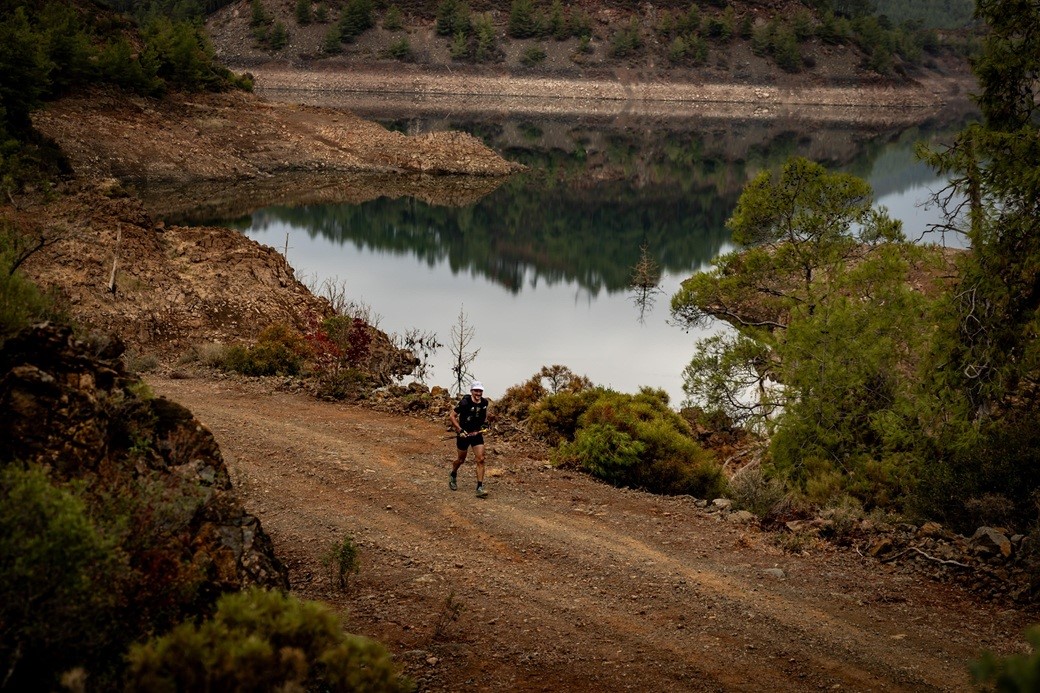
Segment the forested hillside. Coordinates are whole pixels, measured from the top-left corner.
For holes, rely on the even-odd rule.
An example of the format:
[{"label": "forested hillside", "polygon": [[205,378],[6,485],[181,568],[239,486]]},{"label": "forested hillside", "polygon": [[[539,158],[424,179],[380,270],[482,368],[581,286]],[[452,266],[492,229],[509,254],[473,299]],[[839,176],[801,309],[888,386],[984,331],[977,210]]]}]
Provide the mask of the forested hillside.
[{"label": "forested hillside", "polygon": [[799,84],[811,76],[829,83],[851,84],[880,79],[902,82],[928,74],[966,70],[966,58],[975,41],[962,20],[955,32],[948,21],[941,32],[932,17],[953,15],[937,3],[926,3],[929,19],[903,13],[899,22],[881,13],[874,4],[833,0],[762,2],[747,0],[664,0],[651,4],[613,1],[565,3],[561,0],[314,0],[242,0],[209,14],[205,23],[219,55],[239,68],[274,60],[339,66],[406,65],[435,69],[503,67],[511,74],[551,74],[577,77],[637,70],[642,79],[670,81],[709,80],[730,82]]}]

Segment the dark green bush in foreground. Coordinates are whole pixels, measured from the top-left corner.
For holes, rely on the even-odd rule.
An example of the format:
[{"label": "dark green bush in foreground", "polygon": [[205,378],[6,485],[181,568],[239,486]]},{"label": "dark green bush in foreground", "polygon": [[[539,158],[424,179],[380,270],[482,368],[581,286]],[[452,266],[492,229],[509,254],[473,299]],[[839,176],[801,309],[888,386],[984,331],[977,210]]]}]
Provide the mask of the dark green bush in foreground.
[{"label": "dark green bush in foreground", "polygon": [[311,690],[392,692],[412,690],[411,682],[397,674],[385,649],[374,641],[344,633],[336,615],[319,603],[302,601],[282,593],[254,588],[245,592],[226,595],[220,599],[214,617],[199,624],[184,623],[168,634],[132,648],[128,690],[145,692],[202,690],[225,691]]},{"label": "dark green bush in foreground", "polygon": [[1034,626],[1025,634],[1032,648],[1032,653],[998,657],[986,651],[977,662],[972,663],[971,669],[974,680],[984,690],[991,690],[1003,693],[1024,693],[1040,690],[1040,626]]},{"label": "dark green bush in foreground", "polygon": [[25,468],[12,464],[0,470],[0,655],[0,667],[12,689],[33,683],[47,689],[56,684],[58,673],[89,660],[104,666],[104,653],[114,648],[121,652],[129,643],[121,641],[121,631],[115,615],[120,599],[118,585],[124,585],[125,568],[118,547],[93,525],[84,502],[72,493],[53,484],[41,467]]}]

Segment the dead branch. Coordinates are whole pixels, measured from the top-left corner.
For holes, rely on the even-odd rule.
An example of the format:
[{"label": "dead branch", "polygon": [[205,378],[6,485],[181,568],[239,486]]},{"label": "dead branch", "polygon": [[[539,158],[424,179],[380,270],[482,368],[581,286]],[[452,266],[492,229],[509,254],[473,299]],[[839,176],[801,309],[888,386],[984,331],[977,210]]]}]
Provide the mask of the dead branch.
[{"label": "dead branch", "polygon": [[952,565],[972,570],[972,566],[954,560],[946,559],[941,559],[930,555],[920,549],[913,547],[909,547],[895,554],[879,559],[883,563],[891,562],[911,552],[914,552],[929,560],[945,565]]}]

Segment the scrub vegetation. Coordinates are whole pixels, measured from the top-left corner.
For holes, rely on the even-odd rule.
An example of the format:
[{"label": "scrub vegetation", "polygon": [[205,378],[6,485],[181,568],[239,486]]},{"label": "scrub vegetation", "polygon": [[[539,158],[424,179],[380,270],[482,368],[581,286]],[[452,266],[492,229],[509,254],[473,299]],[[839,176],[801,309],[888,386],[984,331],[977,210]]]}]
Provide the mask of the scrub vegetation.
[{"label": "scrub vegetation", "polygon": [[907,244],[896,224],[874,205],[868,185],[850,175],[829,173],[809,161],[792,160],[776,172],[764,172],[746,187],[728,224],[738,249],[717,259],[712,269],[687,280],[672,300],[673,317],[684,326],[722,319],[735,328],[728,335],[704,341],[686,371],[685,389],[692,403],[753,428],[769,439],[765,470],[796,494],[822,505],[849,498],[861,506],[940,520],[965,532],[985,524],[1031,529],[1037,521],[1038,477],[1033,461],[1040,455],[1037,397],[1040,367],[1035,336],[1040,319],[1038,294],[1037,179],[1038,114],[1033,76],[1040,67],[1040,43],[1021,28],[1040,20],[1032,6],[1003,2],[981,2],[977,15],[991,27],[974,68],[980,80],[983,121],[966,128],[951,145],[919,152],[951,181],[939,197],[947,210],[947,230],[965,234],[972,248],[959,254]]}]

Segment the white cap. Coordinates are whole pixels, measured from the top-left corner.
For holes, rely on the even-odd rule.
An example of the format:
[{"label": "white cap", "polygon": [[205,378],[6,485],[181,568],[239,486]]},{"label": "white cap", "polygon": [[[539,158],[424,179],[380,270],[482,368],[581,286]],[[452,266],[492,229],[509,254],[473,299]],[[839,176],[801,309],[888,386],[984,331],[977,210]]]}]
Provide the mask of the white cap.
[{"label": "white cap", "polygon": [[473,381],[471,385],[471,391],[474,390],[478,390],[483,391],[484,387],[480,381]]}]

